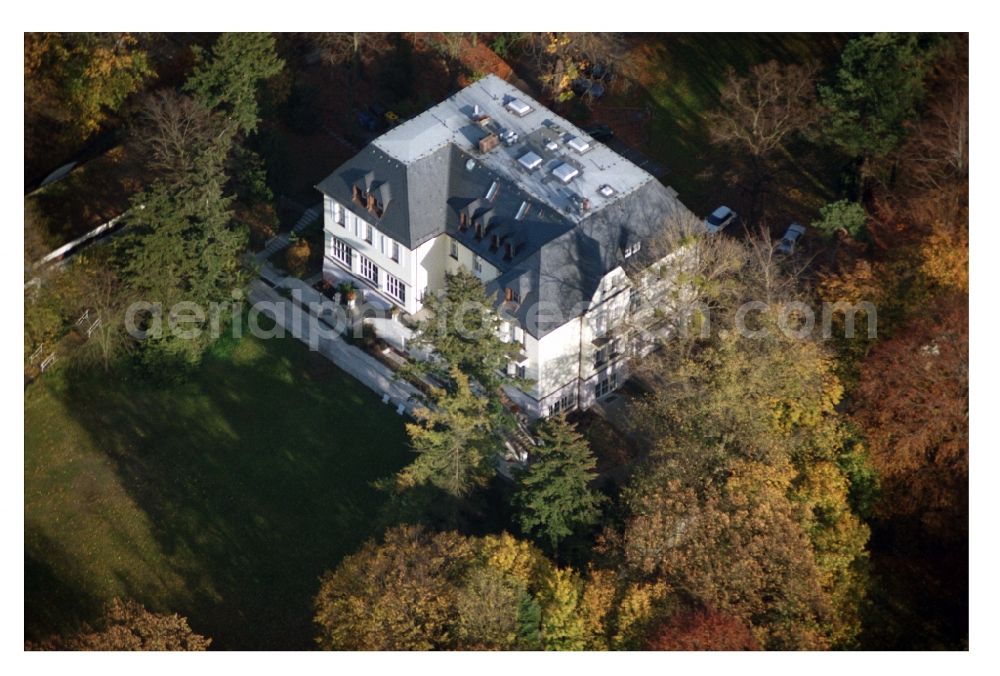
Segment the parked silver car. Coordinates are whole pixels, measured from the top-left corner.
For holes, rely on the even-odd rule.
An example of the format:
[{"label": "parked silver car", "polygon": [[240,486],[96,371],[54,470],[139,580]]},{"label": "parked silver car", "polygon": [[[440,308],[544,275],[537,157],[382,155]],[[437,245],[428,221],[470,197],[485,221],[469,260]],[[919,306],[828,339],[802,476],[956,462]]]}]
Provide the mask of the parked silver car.
[{"label": "parked silver car", "polygon": [[704,220],[706,230],[709,234],[713,234],[722,231],[732,223],[737,217],[736,213],[726,206],[720,206],[709,216]]},{"label": "parked silver car", "polygon": [[804,227],[796,223],[792,223],[788,228],[780,241],[776,246],[776,251],[783,254],[790,255],[794,253],[797,241],[806,231]]}]

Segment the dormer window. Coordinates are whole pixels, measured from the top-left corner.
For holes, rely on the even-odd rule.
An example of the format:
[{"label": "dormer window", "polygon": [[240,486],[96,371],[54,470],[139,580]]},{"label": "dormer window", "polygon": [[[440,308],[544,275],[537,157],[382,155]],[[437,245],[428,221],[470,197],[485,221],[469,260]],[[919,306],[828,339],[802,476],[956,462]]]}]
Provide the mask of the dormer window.
[{"label": "dormer window", "polygon": [[482,221],[475,221],[474,223],[476,238],[481,240],[485,233]]},{"label": "dormer window", "polygon": [[460,221],[459,225],[460,231],[465,231],[468,227],[468,214],[464,211],[460,213]]},{"label": "dormer window", "polygon": [[352,201],[356,203],[359,206],[365,206],[366,201],[365,196],[363,192],[359,186],[355,185],[352,188]]},{"label": "dormer window", "polygon": [[508,286],[505,291],[505,299],[507,302],[520,303],[520,297],[519,293],[512,288]]}]

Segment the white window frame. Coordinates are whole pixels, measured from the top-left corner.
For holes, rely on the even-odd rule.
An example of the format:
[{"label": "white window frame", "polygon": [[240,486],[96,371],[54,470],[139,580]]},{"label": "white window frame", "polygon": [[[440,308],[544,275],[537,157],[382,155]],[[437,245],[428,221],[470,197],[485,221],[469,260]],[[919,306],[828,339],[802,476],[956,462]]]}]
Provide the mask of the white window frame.
[{"label": "white window frame", "polygon": [[473,254],[473,271],[478,274],[482,274],[482,260],[478,254]]},{"label": "white window frame", "polygon": [[353,248],[347,242],[336,237],[331,236],[330,240],[329,251],[330,257],[349,268],[352,268],[353,254]]},{"label": "white window frame", "polygon": [[406,286],[403,281],[392,275],[386,273],[386,284],[385,289],[388,295],[404,303],[406,302]]},{"label": "white window frame", "polygon": [[449,256],[457,261],[458,257],[457,242],[453,239],[449,239]]},{"label": "white window frame", "polygon": [[400,247],[399,243],[394,240],[390,239],[390,251],[389,255],[390,259],[398,263],[401,261]]},{"label": "white window frame", "polygon": [[338,225],[342,227],[346,227],[345,210],[343,206],[338,202],[333,202],[333,214],[334,222]]},{"label": "white window frame", "polygon": [[366,222],[364,223],[365,231],[364,240],[369,244],[374,244],[374,229],[372,225]]},{"label": "white window frame", "polygon": [[379,268],[376,263],[366,256],[359,254],[360,262],[359,270],[362,277],[377,287],[379,286],[380,272]]}]

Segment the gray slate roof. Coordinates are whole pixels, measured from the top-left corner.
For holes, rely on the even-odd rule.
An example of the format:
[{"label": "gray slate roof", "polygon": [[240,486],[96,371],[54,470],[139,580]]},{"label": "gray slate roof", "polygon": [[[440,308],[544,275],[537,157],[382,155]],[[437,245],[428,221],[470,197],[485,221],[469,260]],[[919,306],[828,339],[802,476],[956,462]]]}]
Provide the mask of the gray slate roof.
[{"label": "gray slate roof", "polygon": [[[489,75],[430,110],[384,134],[322,181],[317,188],[367,220],[377,220],[370,212],[352,201],[353,186],[375,193],[384,210],[376,228],[411,249],[445,232],[498,268],[501,275],[486,286],[500,303],[508,286],[518,291],[520,303],[503,305],[531,335],[539,338],[582,313],[604,275],[624,263],[624,246],[638,240],[651,241],[680,212],[687,212],[673,191],[602,144],[585,137],[581,131],[501,79]],[[516,130],[519,142],[479,153],[478,141],[490,131],[506,132]],[[566,184],[551,172],[562,163],[579,168],[580,174]],[[530,150],[544,159],[541,167],[530,172],[516,160]],[[509,111],[506,103],[515,98],[533,108],[524,118]],[[469,118],[474,106],[492,119],[486,129]],[[578,138],[591,146],[584,154],[577,153],[568,142]],[[610,197],[599,192],[602,185],[611,185],[615,191]],[[524,203],[531,205],[522,220],[515,218]],[[631,259],[642,264],[649,247]],[[482,223],[482,236],[477,236],[476,223]]]}]

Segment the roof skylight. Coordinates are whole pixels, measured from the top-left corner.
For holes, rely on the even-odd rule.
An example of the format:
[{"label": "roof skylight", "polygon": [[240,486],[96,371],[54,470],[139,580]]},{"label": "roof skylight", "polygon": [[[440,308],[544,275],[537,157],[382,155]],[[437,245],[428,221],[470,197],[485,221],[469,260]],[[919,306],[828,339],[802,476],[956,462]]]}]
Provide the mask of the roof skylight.
[{"label": "roof skylight", "polygon": [[524,167],[530,171],[536,168],[542,164],[542,158],[532,151],[530,151],[518,158],[518,162]]},{"label": "roof skylight", "polygon": [[562,163],[551,172],[564,183],[569,183],[574,178],[580,174],[580,171],[575,167],[566,163]]},{"label": "roof skylight", "polygon": [[515,98],[507,102],[505,107],[518,116],[523,117],[532,111],[532,108],[527,104],[519,99]]}]

